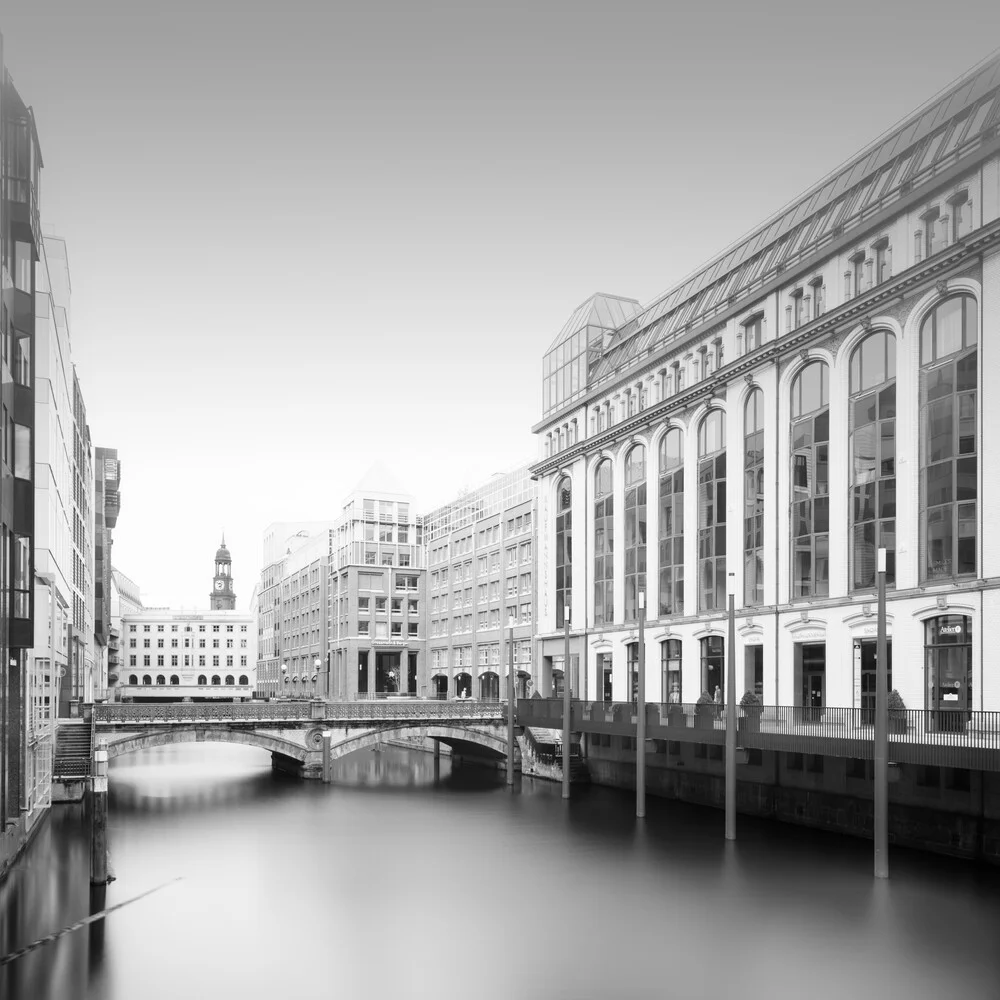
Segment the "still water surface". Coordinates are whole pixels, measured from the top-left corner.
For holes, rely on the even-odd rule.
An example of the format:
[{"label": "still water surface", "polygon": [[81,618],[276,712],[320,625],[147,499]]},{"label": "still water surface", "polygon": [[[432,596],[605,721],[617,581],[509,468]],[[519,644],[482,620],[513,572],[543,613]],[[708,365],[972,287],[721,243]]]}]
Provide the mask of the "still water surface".
[{"label": "still water surface", "polygon": [[525,778],[511,795],[501,773],[434,763],[429,755],[396,749],[359,753],[339,762],[336,784],[302,783],[272,774],[268,753],[244,747],[199,745],[156,748],[114,762],[110,787],[110,862],[117,879],[103,892],[88,889],[89,857],[81,806],[57,806],[26,856],[0,889],[0,952],[6,954],[96,911],[168,882],[165,888],[0,969],[1,1000],[148,1000],[186,998],[552,998],[879,998],[996,1000],[1000,995],[1000,871],[894,849],[889,882],[873,881],[871,844],[740,817],[735,845],[724,842],[722,813],[651,798],[644,827],[635,825],[632,794],[594,787],[581,789],[567,806],[558,785]]}]

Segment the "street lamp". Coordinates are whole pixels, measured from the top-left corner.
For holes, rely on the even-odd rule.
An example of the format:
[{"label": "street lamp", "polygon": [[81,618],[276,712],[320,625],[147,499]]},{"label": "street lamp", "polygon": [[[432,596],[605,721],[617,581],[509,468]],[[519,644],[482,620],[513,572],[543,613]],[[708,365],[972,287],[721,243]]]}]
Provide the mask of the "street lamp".
[{"label": "street lamp", "polygon": [[642,819],[645,815],[645,740],[646,736],[645,701],[645,650],[644,635],[646,610],[645,605],[645,592],[641,590],[638,593],[638,673],[636,687],[636,704],[637,718],[636,741],[636,817]]},{"label": "street lamp", "polygon": [[569,799],[570,795],[570,727],[571,704],[570,693],[570,632],[571,612],[568,602],[564,610],[564,666],[563,719],[563,766],[562,799]]},{"label": "street lamp", "polygon": [[876,878],[888,878],[888,750],[887,699],[888,693],[886,623],[886,548],[879,548],[877,552],[877,639],[875,732],[873,753],[874,759],[874,874]]},{"label": "street lamp", "polygon": [[[287,663],[282,663],[281,668],[281,673],[283,676],[283,683],[285,684],[289,683],[289,678],[287,672]],[[284,696],[280,688],[279,689],[279,696]]]},{"label": "street lamp", "polygon": [[728,574],[728,638],[727,645],[726,712],[725,815],[725,839],[735,841],[736,776],[736,750],[735,647],[735,573]]},{"label": "street lamp", "polygon": [[319,694],[316,690],[316,683],[318,679],[318,675],[321,665],[321,661],[317,656],[314,660],[314,671],[312,678],[314,685],[314,695]]},{"label": "street lamp", "polygon": [[510,616],[508,620],[509,637],[508,642],[508,705],[507,728],[507,773],[506,782],[508,786],[512,786],[514,782],[514,721],[515,703],[514,658],[514,630],[515,620],[514,616]]}]

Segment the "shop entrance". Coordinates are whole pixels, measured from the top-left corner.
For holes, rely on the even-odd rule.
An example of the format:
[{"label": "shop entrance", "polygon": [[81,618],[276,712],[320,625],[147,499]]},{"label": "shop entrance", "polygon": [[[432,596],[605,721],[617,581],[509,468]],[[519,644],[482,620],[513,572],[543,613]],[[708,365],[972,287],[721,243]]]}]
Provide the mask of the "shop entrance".
[{"label": "shop entrance", "polygon": [[933,732],[964,731],[972,705],[972,657],[971,620],[968,616],[946,615],[931,619],[925,625],[925,679],[927,695],[927,708],[931,710],[929,722]]},{"label": "shop entrance", "polygon": [[495,701],[499,700],[499,675],[494,672],[486,672],[479,677],[479,681],[480,691],[479,696],[480,700]]},{"label": "shop entrance", "polygon": [[809,644],[796,644],[796,665],[800,678],[799,693],[800,691],[801,722],[818,722],[822,719],[824,708],[825,682],[825,643]]},{"label": "shop entrance", "polygon": [[400,662],[401,654],[397,652],[376,652],[375,689],[376,693],[398,693],[400,689],[399,683],[400,679]]},{"label": "shop entrance", "polygon": [[455,693],[457,698],[472,698],[472,678],[470,674],[466,672],[462,672],[455,676]]},{"label": "shop entrance", "polygon": [[[860,670],[861,692],[860,704],[862,724],[873,725],[875,720],[876,697],[877,687],[876,681],[877,671],[877,639],[865,639],[855,642],[855,652],[860,654]],[[886,695],[892,688],[892,640],[886,639],[887,661],[887,682]]]},{"label": "shop entrance", "polygon": [[443,675],[438,675],[432,678],[433,682],[433,691],[435,699],[446,700],[448,696],[448,678]]},{"label": "shop entrance", "polygon": [[758,644],[745,646],[744,691],[750,691],[763,701],[763,645]]},{"label": "shop entrance", "polygon": [[417,695],[417,654],[409,651],[408,655],[407,694]]}]

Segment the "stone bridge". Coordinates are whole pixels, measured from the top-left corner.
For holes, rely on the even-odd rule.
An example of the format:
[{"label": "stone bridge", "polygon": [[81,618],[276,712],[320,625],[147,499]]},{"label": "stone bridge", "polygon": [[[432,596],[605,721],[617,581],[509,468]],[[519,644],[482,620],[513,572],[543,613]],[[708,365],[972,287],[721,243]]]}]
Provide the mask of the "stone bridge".
[{"label": "stone bridge", "polygon": [[[144,748],[184,742],[228,742],[269,749],[275,766],[315,780],[330,774],[325,762],[397,737],[425,737],[445,743],[455,750],[475,751],[504,760],[507,754],[507,702],[388,699],[351,702],[275,702],[241,703],[101,704],[93,706],[93,746],[104,745],[109,759]],[[520,738],[516,736],[515,765],[520,764]]]}]

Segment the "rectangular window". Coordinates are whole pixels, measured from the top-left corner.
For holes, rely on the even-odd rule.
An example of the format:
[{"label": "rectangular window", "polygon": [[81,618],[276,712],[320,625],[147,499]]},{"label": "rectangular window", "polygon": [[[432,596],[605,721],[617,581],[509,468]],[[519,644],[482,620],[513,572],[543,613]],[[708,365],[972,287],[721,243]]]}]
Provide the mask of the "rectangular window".
[{"label": "rectangular window", "polygon": [[14,456],[13,471],[16,478],[30,480],[32,475],[31,436],[31,427],[14,422]]},{"label": "rectangular window", "polygon": [[743,326],[744,334],[744,353],[748,353],[757,349],[763,344],[763,331],[764,319],[763,314],[758,314],[745,322]]}]

